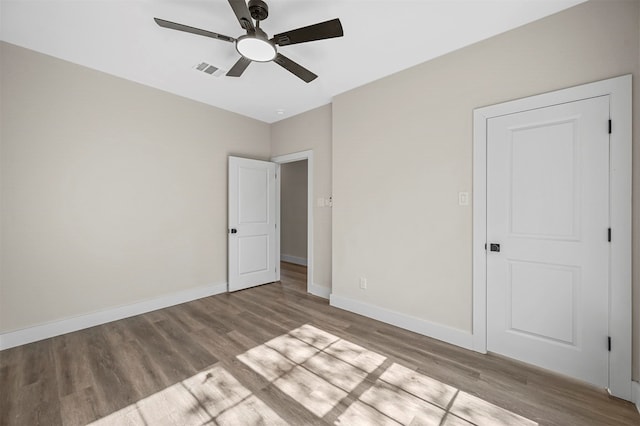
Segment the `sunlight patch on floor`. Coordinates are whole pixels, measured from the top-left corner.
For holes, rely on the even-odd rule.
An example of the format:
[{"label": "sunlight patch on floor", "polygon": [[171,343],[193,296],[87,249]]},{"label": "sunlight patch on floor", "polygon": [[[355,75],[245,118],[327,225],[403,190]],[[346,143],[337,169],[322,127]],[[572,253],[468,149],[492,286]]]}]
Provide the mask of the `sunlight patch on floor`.
[{"label": "sunlight patch on floor", "polygon": [[215,366],[141,400],[136,403],[91,423],[92,426],[137,425],[198,425],[209,424],[224,425],[255,424],[286,425],[287,423],[262,401],[254,395],[221,366]]},{"label": "sunlight patch on floor", "polygon": [[[298,404],[320,420],[339,425],[430,425],[465,426],[480,425],[503,426],[535,426],[537,423],[388,359],[384,356],[313,326],[307,324],[238,355],[237,359],[266,381],[259,385],[259,392],[276,392],[291,399],[285,404]],[[286,421],[275,411],[220,364],[216,365],[94,422],[93,426],[120,425],[286,425]]]},{"label": "sunlight patch on floor", "polygon": [[[537,425],[537,423],[516,414],[510,411],[497,406],[465,392],[460,392],[451,408],[450,412],[475,424],[482,425],[490,425],[495,424],[517,426],[526,426]],[[501,423],[497,423],[497,418]]]},{"label": "sunlight patch on floor", "polygon": [[389,384],[397,387],[423,400],[428,401],[439,407],[445,409],[456,394],[457,389],[398,364],[394,363],[382,373],[380,380]]},{"label": "sunlight patch on floor", "polygon": [[368,375],[382,364],[386,358],[351,342],[346,341],[313,326],[306,324],[283,335],[275,338],[238,356],[239,360],[269,381],[277,388],[303,406],[317,417],[323,418],[350,394]]},{"label": "sunlight patch on floor", "polygon": [[317,416],[323,417],[344,398],[348,395],[346,392],[331,384],[304,368],[299,366],[294,368],[291,372],[277,379],[274,383],[276,387]]},{"label": "sunlight patch on floor", "polygon": [[341,425],[366,424],[442,425],[457,426],[482,425],[509,426],[536,426],[534,422],[439,381],[398,364],[388,362],[386,357],[310,325],[306,324],[237,356],[237,358],[299,404],[319,418]]},{"label": "sunlight patch on floor", "polygon": [[368,376],[367,372],[357,368],[350,364],[334,357],[326,353],[320,353],[305,362],[302,366],[316,375],[335,386],[348,392],[352,391]]}]

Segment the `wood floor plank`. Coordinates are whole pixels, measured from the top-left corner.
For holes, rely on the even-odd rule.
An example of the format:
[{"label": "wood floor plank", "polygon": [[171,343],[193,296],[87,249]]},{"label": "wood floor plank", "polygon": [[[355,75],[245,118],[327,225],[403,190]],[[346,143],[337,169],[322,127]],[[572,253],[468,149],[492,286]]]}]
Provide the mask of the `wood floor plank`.
[{"label": "wood floor plank", "polygon": [[53,350],[53,354],[56,370],[58,386],[58,393],[59,397],[63,397],[92,385],[93,383],[93,377],[89,363],[87,342],[85,333],[82,331],[73,333],[69,333],[52,340]]},{"label": "wood floor plank", "polygon": [[0,351],[0,368],[7,366],[14,366],[20,362],[22,350],[23,350],[23,346],[16,347]]},{"label": "wood floor plank", "polygon": [[166,378],[166,384],[172,384],[178,382],[195,373],[196,371],[187,361],[182,355],[182,351],[172,346],[157,329],[151,322],[147,321],[144,316],[129,318],[129,326],[133,334],[145,353],[154,365],[158,368],[161,375]]},{"label": "wood floor plank", "polygon": [[[59,399],[55,390],[55,385],[50,378],[45,378],[22,387],[12,397],[17,399],[20,406],[20,410],[13,410],[13,415],[10,420],[9,424],[15,424],[36,426],[40,425],[45,426],[54,426],[62,424],[62,420],[59,405]],[[25,410],[21,407],[29,407]]]},{"label": "wood floor plank", "polygon": [[[118,360],[120,365],[124,366],[126,373],[129,378],[134,391],[136,400],[146,397],[163,389],[170,381],[163,373],[161,369],[157,367],[152,359],[137,340],[132,340],[127,342],[119,347]],[[85,392],[88,397],[93,397],[93,391]]]},{"label": "wood floor plank", "polygon": [[189,333],[193,331],[199,330],[205,327],[202,323],[196,320],[190,315],[185,311],[181,305],[176,305],[161,311],[165,316],[171,319],[184,330]]},{"label": "wood floor plank", "polygon": [[224,334],[219,334],[213,330],[205,329],[207,328],[195,331],[192,334],[193,339],[197,340],[203,347],[216,356],[220,360],[233,358],[237,355],[245,350],[243,346],[238,345],[238,343],[228,337],[232,332]]},{"label": "wood floor plank", "polygon": [[103,417],[104,413],[110,411],[105,404],[100,398],[93,387],[89,387],[81,389],[60,398],[60,415],[64,426],[80,426],[88,424]]},{"label": "wood floor plank", "polygon": [[282,263],[281,281],[233,293],[217,295],[0,352],[0,425],[82,425],[97,421],[101,424],[243,424],[258,423],[304,425],[345,424],[415,424],[472,425],[486,422],[500,426],[640,425],[640,416],[632,404],[608,396],[605,391],[547,371],[495,355],[479,354],[329,306],[326,300],[306,293],[306,267]]},{"label": "wood floor plank", "polygon": [[50,353],[49,351],[51,339],[45,340],[29,344],[24,346],[22,355],[26,361],[20,364],[20,385],[23,387],[33,384],[39,381],[43,375],[47,375],[50,371]]},{"label": "wood floor plank", "polygon": [[87,337],[88,355],[94,382],[94,388],[97,395],[96,399],[98,403],[95,409],[100,416],[105,416],[136,400],[137,392],[127,373],[126,369],[122,367],[118,361],[119,348],[111,345],[105,334],[106,327],[95,327],[88,330]]},{"label": "wood floor plank", "polygon": [[184,359],[192,366],[195,371],[199,371],[217,362],[217,358],[210,352],[203,348],[201,344],[172,321],[168,318],[154,323],[154,326],[162,332],[164,336],[171,346],[175,347]]},{"label": "wood floor plank", "polygon": [[[11,389],[8,396],[9,400],[2,403],[8,410],[7,420],[9,424],[48,425],[58,425],[62,422],[59,410],[59,399],[57,389],[57,374],[52,349],[52,338],[22,346],[20,352],[21,362],[7,366],[8,370],[2,372],[2,385],[4,390],[5,380]],[[28,406],[28,410],[23,409]]]},{"label": "wood floor plank", "polygon": [[0,366],[0,389],[3,389],[0,393],[0,425],[10,424],[10,420],[14,415],[14,410],[16,410],[17,402],[14,395],[16,395],[19,388],[17,381],[16,369],[9,365]]},{"label": "wood floor plank", "polygon": [[219,319],[216,312],[209,309],[205,302],[201,300],[196,300],[183,306],[186,315],[187,314],[193,319],[198,322],[204,327],[212,329],[221,334],[224,334],[232,329],[230,325]]}]

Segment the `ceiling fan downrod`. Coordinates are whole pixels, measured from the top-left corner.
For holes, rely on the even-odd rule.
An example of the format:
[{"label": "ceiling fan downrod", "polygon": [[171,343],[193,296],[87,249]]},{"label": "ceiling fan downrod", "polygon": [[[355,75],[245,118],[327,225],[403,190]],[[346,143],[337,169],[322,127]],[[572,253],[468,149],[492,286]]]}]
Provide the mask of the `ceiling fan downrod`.
[{"label": "ceiling fan downrod", "polygon": [[259,22],[266,19],[268,16],[268,5],[262,0],[249,0],[248,4],[248,8],[250,12],[252,18],[257,21],[255,26],[259,26]]}]

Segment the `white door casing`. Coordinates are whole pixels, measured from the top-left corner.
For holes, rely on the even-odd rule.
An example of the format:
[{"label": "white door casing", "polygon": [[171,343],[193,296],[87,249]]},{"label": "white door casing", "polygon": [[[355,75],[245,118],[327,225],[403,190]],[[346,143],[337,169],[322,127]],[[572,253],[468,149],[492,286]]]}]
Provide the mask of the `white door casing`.
[{"label": "white door casing", "polygon": [[229,291],[235,291],[275,281],[277,280],[278,251],[276,233],[277,220],[276,199],[276,164],[264,161],[229,156],[228,230],[228,260]]},{"label": "white door casing", "polygon": [[632,120],[631,97],[632,75],[623,76],[476,109],[474,114],[473,195],[473,349],[484,354],[487,348],[487,261],[491,254],[484,249],[488,242],[487,231],[487,125],[490,119],[516,113],[603,96],[610,96],[610,117],[612,121],[612,131],[610,135],[610,163],[609,174],[610,192],[609,215],[612,232],[612,240],[609,244],[609,294],[608,334],[612,340],[611,350],[608,354],[609,380],[608,389],[613,395],[627,400],[631,399],[631,219],[631,174],[632,170],[631,151],[632,141],[631,134]]},{"label": "white door casing", "polygon": [[[273,157],[270,159],[280,167],[280,165],[303,160],[307,160],[307,292],[311,293],[324,298],[328,297],[320,289],[324,288],[313,283],[314,269],[314,197],[314,161],[313,150],[306,150],[304,151],[296,152]],[[280,203],[280,194],[279,196],[280,185],[278,185],[278,197],[277,208],[279,213]],[[279,269],[277,279],[280,279],[280,271]],[[277,235],[279,239],[280,234],[278,231]]]},{"label": "white door casing", "polygon": [[487,122],[487,241],[489,245],[487,260],[487,350],[581,379],[605,389],[608,385],[608,318],[609,254],[608,230],[609,226],[609,96],[594,98],[492,118]]}]

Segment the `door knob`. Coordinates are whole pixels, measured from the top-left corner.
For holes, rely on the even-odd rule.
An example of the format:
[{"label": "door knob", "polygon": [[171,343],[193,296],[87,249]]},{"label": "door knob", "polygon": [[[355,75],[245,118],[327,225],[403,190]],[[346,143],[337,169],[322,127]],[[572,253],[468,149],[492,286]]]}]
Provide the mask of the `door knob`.
[{"label": "door knob", "polygon": [[235,234],[237,233],[237,229],[235,228],[231,228],[230,231],[231,234]]},{"label": "door knob", "polygon": [[490,243],[490,251],[495,252],[500,252],[500,244],[494,243]]}]

